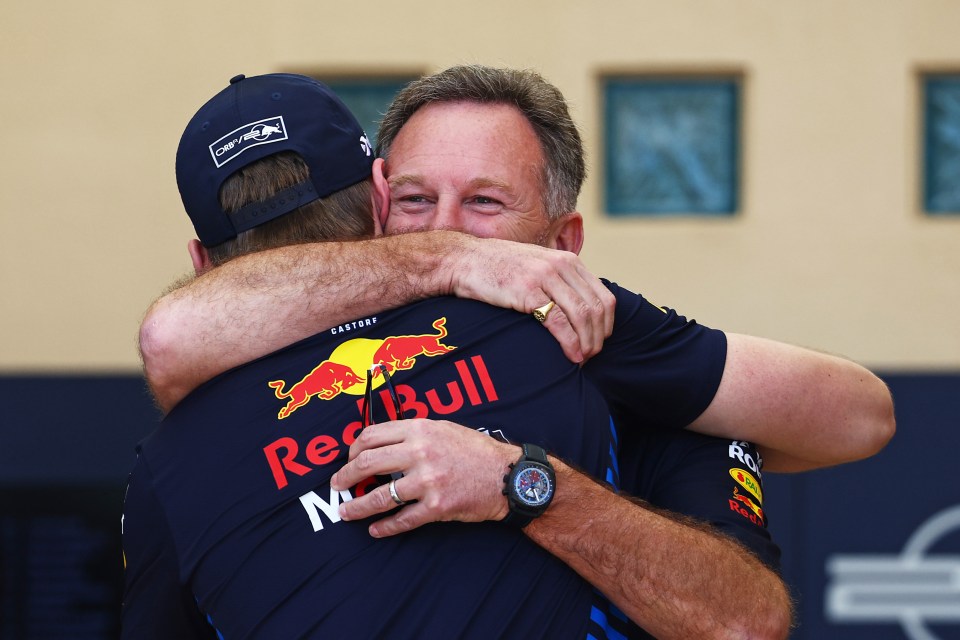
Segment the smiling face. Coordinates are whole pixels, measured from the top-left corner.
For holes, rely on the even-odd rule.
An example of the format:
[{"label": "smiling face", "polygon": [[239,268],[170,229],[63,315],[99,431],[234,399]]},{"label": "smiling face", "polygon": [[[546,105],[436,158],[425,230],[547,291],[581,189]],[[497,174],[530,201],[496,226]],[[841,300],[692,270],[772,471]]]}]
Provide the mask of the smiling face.
[{"label": "smiling face", "polygon": [[443,102],[428,105],[418,110],[403,126],[390,148],[384,170],[390,187],[390,205],[385,232],[392,233],[416,230],[454,229],[480,237],[491,237],[548,245],[553,227],[547,217],[541,196],[544,161],[540,143],[531,125],[516,108],[505,104],[483,104],[468,102]]}]

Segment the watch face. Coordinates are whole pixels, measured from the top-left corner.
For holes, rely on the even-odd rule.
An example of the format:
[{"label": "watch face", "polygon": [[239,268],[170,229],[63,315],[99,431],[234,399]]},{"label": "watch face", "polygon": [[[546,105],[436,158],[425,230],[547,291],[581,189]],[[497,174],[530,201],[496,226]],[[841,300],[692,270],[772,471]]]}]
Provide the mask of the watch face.
[{"label": "watch face", "polygon": [[514,480],[514,488],[515,494],[523,503],[533,507],[544,505],[550,501],[554,488],[551,479],[543,470],[535,466],[527,466],[517,473]]}]

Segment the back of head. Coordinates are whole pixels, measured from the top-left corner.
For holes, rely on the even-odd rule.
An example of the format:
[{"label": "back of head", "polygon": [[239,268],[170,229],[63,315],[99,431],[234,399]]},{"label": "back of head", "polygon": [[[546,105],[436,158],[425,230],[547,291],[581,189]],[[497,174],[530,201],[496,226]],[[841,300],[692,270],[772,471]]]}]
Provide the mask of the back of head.
[{"label": "back of head", "polygon": [[184,206],[203,245],[208,248],[215,264],[240,254],[293,243],[354,237],[373,234],[373,220],[370,205],[370,179],[373,157],[369,142],[360,125],[341,101],[322,83],[302,75],[272,74],[248,78],[237,76],[194,115],[184,132],[177,152],[176,169],[177,180]]},{"label": "back of head", "polygon": [[576,202],[586,174],[583,146],[578,130],[570,115],[562,93],[535,71],[492,68],[478,65],[455,66],[412,82],[400,91],[385,114],[378,133],[378,155],[388,160],[391,145],[405,123],[421,108],[433,103],[462,102],[508,104],[517,108],[531,124],[540,142],[545,160],[543,180],[543,199],[547,215],[554,219],[576,209]]}]

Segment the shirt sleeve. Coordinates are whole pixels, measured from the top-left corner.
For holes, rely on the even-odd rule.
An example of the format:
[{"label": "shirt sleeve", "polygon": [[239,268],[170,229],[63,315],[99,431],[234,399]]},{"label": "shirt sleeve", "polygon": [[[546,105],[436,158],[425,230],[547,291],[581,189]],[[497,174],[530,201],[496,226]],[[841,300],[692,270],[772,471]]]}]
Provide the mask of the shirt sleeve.
[{"label": "shirt sleeve", "polygon": [[621,428],[639,429],[656,428],[680,429],[694,421],[710,404],[720,384],[726,359],[726,335],[721,331],[708,328],[682,316],[672,309],[656,306],[641,296],[611,283],[606,283],[616,297],[614,333],[605,341],[602,351],[584,365],[584,372],[602,393]]},{"label": "shirt sleeve", "polygon": [[157,639],[212,640],[219,636],[199,609],[191,592],[180,582],[177,556],[162,509],[152,488],[152,478],[143,459],[139,457],[129,477],[124,504],[122,529],[125,575],[125,585],[121,613],[121,638],[143,640]]},{"label": "shirt sleeve", "polygon": [[780,549],[774,542],[767,528],[768,517],[764,507],[761,470],[762,461],[755,447],[748,442],[725,440],[685,431],[651,431],[632,441],[630,449],[622,451],[623,489],[628,493],[644,499],[657,507],[688,516],[712,526],[716,531],[733,538],[756,554],[767,566],[780,573]]}]

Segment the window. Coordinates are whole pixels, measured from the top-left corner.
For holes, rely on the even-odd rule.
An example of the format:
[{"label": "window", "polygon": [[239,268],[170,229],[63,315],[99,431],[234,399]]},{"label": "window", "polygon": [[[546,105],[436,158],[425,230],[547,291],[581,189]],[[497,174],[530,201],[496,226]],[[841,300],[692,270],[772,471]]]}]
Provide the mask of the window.
[{"label": "window", "polygon": [[651,76],[647,77],[607,77],[603,82],[605,129],[605,170],[604,179],[605,209],[612,215],[639,214],[667,214],[728,215],[735,212],[738,202],[739,122],[740,82],[734,78],[671,78]]},{"label": "window", "polygon": [[349,77],[343,76],[328,78],[318,75],[316,77],[329,86],[344,102],[357,118],[372,142],[376,145],[376,137],[383,115],[397,93],[410,81],[419,76],[410,76],[381,78],[373,77]]},{"label": "window", "polygon": [[924,171],[924,209],[931,214],[960,214],[960,75],[930,74],[923,79],[924,145],[925,166]]}]

